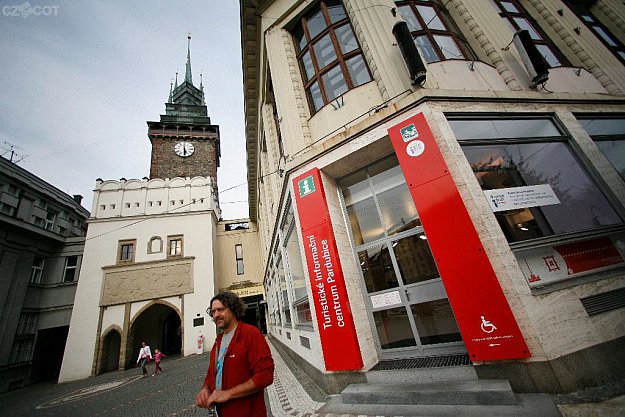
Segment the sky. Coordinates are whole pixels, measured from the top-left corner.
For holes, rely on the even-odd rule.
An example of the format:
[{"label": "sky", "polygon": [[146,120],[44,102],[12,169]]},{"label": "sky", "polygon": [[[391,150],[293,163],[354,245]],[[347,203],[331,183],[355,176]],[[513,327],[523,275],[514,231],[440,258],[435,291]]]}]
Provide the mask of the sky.
[{"label": "sky", "polygon": [[199,86],[201,72],[210,121],[220,126],[221,156],[218,178],[222,216],[225,220],[248,217],[239,10],[238,0],[144,0],[130,1],[0,0],[0,154],[8,159],[12,145],[18,165],[70,195],[79,194],[84,197],[82,205],[90,211],[96,179],[142,178],[149,175],[150,150],[146,121],[158,121],[164,112],[170,86],[178,70],[178,81],[183,81],[187,51],[187,32],[191,33],[191,61],[194,85]]}]

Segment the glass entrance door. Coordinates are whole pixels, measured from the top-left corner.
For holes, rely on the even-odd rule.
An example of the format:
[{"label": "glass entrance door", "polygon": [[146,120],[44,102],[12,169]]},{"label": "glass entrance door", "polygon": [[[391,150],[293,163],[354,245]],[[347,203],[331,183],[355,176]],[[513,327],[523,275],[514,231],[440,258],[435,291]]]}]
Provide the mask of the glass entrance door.
[{"label": "glass entrance door", "polygon": [[417,212],[397,160],[393,155],[339,180],[345,213],[349,223],[354,251],[361,269],[362,285],[368,296],[368,306],[381,358],[428,356],[465,352],[463,343]]}]

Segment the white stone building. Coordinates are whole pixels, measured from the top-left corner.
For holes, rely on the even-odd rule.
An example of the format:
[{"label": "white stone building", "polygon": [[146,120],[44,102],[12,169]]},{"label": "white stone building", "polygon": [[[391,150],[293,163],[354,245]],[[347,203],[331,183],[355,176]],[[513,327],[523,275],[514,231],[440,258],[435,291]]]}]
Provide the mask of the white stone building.
[{"label": "white stone building", "polygon": [[257,221],[260,233],[270,335],[287,349],[328,392],[337,392],[382,362],[405,359],[436,358],[468,359],[480,377],[507,378],[517,392],[565,392],[622,378],[625,373],[625,150],[625,6],[619,1],[501,0],[400,1],[382,0],[259,1],[240,0],[251,221]]},{"label": "white stone building", "polygon": [[208,315],[209,300],[215,294],[216,248],[217,224],[221,214],[217,201],[216,179],[219,162],[219,126],[210,124],[202,84],[197,89],[192,82],[190,55],[188,51],[185,79],[183,84],[172,86],[165,112],[158,122],[148,122],[148,136],[152,144],[150,177],[141,180],[97,181],[85,246],[85,253],[59,382],[92,376],[108,371],[125,369],[134,366],[142,341],[166,354],[194,354],[209,349],[215,339],[215,327]]}]

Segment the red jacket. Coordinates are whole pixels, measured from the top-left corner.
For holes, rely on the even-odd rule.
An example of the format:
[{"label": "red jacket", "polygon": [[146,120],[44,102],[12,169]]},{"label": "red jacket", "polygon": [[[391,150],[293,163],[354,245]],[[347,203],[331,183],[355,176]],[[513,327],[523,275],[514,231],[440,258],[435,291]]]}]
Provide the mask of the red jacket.
[{"label": "red jacket", "polygon": [[[264,399],[264,388],[273,383],[274,364],[269,347],[264,337],[257,328],[242,322],[239,322],[229,346],[225,354],[222,375],[222,389],[226,390],[244,382],[251,378],[259,391],[248,396],[231,400],[218,406],[219,417],[266,417],[266,407]],[[211,350],[209,366],[204,382],[212,393],[215,388],[215,361],[223,334],[219,334]]]}]

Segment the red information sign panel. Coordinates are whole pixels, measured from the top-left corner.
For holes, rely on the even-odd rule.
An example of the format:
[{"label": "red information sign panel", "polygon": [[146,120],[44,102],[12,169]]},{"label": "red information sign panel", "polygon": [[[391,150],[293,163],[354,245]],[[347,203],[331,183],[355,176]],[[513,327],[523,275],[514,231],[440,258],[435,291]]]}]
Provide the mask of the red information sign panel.
[{"label": "red information sign panel", "polygon": [[531,355],[480,241],[476,231],[423,114],[418,114],[390,128],[388,132],[422,223],[463,339],[472,361],[481,361],[523,358]]},{"label": "red information sign panel", "polygon": [[294,185],[297,207],[311,286],[326,369],[330,371],[357,370],[362,368],[363,364],[344,279],[320,174],[319,170],[315,168],[294,179]]}]

